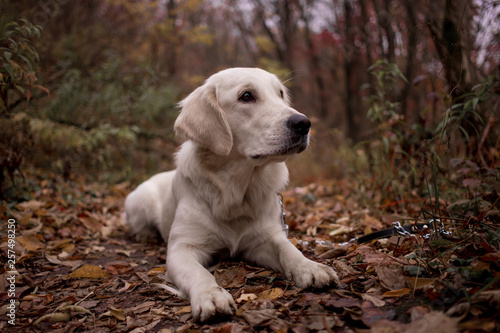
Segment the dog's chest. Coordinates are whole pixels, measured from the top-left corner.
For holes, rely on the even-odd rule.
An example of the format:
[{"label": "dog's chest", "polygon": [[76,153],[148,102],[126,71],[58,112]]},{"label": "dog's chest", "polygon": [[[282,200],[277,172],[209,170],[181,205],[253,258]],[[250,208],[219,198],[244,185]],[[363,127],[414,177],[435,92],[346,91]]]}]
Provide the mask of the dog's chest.
[{"label": "dog's chest", "polygon": [[232,195],[228,193],[223,193],[212,205],[212,213],[215,219],[225,224],[248,223],[260,217],[262,207],[259,207],[258,201],[248,195],[238,196]]}]

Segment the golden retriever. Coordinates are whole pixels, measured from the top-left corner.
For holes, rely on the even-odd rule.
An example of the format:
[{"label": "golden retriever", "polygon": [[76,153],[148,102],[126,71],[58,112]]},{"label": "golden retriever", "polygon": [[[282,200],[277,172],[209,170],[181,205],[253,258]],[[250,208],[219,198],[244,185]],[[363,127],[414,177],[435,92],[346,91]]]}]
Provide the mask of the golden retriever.
[{"label": "golden retriever", "polygon": [[257,68],[232,68],[216,73],[180,103],[181,111],[174,125],[175,133],[185,140],[176,157],[177,170],[157,174],[137,187],[126,199],[125,208],[126,222],[140,241],[153,236],[158,231],[167,244],[167,275],[183,296],[190,299],[194,320],[204,321],[215,316],[233,314],[235,303],[230,293],[216,284],[214,277],[207,269],[212,257],[224,250],[233,256],[239,255],[244,259],[280,272],[295,282],[298,287],[322,287],[339,282],[337,275],[331,267],[309,260],[286,238],[281,219],[281,209],[277,193],[288,183],[288,171],[284,161],[290,156],[307,149],[311,124],[308,118],[291,107],[287,89],[275,75]]}]

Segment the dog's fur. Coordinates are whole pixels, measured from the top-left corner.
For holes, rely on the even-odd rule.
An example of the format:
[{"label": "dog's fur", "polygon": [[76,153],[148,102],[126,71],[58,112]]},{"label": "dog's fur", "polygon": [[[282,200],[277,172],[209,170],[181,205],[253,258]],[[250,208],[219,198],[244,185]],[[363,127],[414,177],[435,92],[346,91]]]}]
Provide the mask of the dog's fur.
[{"label": "dog's fur", "polygon": [[280,272],[301,287],[323,287],[339,281],[333,268],[309,260],[289,242],[282,228],[280,206],[276,193],[288,183],[288,171],[284,162],[289,156],[303,151],[308,146],[310,121],[291,107],[286,88],[275,75],[256,68],[233,68],[216,73],[180,103],[182,108],[174,127],[176,134],[186,139],[177,155],[177,170],[158,174],[143,183],[127,197],[125,204],[126,221],[138,239],[143,240],[153,236],[158,232],[167,243],[167,275],[184,296],[190,299],[193,317],[197,320],[204,321],[218,314],[232,314],[235,308],[232,296],[217,284],[213,276],[206,268],[212,256],[224,249],[231,255],[240,255],[245,259]]}]

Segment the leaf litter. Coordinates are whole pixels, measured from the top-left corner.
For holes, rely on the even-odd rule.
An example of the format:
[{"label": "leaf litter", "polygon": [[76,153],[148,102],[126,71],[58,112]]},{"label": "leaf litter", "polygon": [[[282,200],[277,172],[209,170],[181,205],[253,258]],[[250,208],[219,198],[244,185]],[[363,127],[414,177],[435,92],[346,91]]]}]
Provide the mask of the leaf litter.
[{"label": "leaf litter", "polygon": [[[233,295],[238,307],[236,314],[230,318],[217,318],[205,325],[193,322],[189,302],[168,291],[169,282],[165,278],[165,247],[162,242],[136,243],[120,222],[124,198],[131,188],[127,183],[111,186],[74,180],[68,182],[56,178],[41,181],[29,201],[0,204],[1,221],[16,218],[16,326],[9,326],[6,320],[0,321],[0,330],[12,332],[111,332],[242,332],[246,331],[277,332],[494,332],[499,330],[500,296],[500,262],[498,224],[473,217],[454,225],[454,235],[449,238],[392,236],[388,239],[376,239],[364,244],[349,243],[349,239],[390,227],[396,214],[413,215],[410,211],[384,212],[375,205],[369,208],[361,206],[357,191],[344,182],[331,181],[288,190],[283,193],[287,220],[290,226],[290,241],[308,257],[334,267],[339,273],[342,285],[320,290],[300,289],[280,274],[236,259],[219,263],[214,270],[216,281]],[[5,227],[0,232],[2,262],[7,262],[8,239]],[[1,272],[2,300],[7,301],[7,270],[5,265]],[[0,318],[6,318],[6,304],[0,308]]]}]

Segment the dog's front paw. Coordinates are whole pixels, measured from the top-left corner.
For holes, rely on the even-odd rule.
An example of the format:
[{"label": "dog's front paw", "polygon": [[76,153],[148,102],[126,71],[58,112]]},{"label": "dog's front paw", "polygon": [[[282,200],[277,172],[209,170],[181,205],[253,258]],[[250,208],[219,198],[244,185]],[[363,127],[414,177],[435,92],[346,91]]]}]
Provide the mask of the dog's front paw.
[{"label": "dog's front paw", "polygon": [[232,315],[236,308],[236,306],[231,294],[219,286],[217,286],[198,292],[191,300],[191,305],[193,318],[197,321],[203,322],[214,317],[216,315]]},{"label": "dog's front paw", "polygon": [[296,284],[300,288],[305,288],[310,287],[319,288],[334,284],[338,285],[340,281],[334,269],[328,266],[321,264],[315,262],[310,260],[306,261],[294,267],[289,273]]}]

